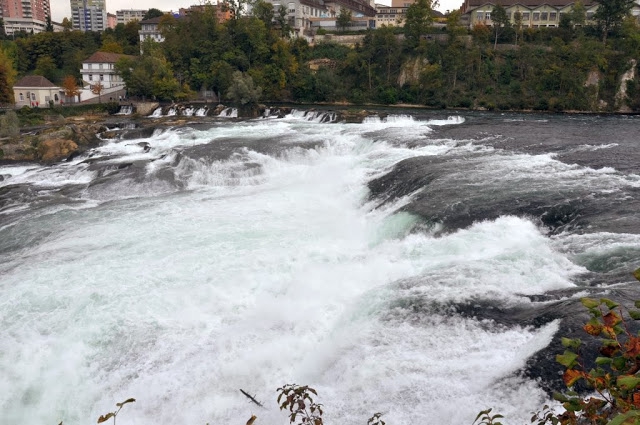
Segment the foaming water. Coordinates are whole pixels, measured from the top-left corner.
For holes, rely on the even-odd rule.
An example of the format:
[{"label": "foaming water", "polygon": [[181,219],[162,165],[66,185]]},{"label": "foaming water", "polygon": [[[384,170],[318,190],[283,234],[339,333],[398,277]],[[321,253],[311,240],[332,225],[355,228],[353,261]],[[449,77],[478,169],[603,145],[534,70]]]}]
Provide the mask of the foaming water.
[{"label": "foaming water", "polygon": [[[139,161],[141,171],[102,185],[92,180],[81,196],[91,202],[84,208],[51,208],[0,230],[0,238],[17,242],[5,248],[0,265],[1,310],[0,404],[6,424],[79,423],[94,420],[128,397],[139,400],[120,413],[127,424],[234,423],[255,414],[266,424],[288,420],[275,406],[275,388],[286,383],[309,384],[318,390],[318,400],[325,405],[327,423],[364,423],[374,412],[383,412],[388,423],[422,422],[444,424],[471,423],[479,411],[491,406],[508,416],[508,423],[524,423],[545,397],[535,382],[517,376],[529,356],[549,343],[558,326],[555,322],[537,329],[522,327],[505,328],[427,308],[433,303],[452,303],[488,299],[510,305],[530,303],[526,295],[573,287],[572,278],[585,270],[574,258],[571,237],[550,239],[529,220],[508,215],[438,237],[421,226],[421,219],[400,209],[412,198],[411,194],[373,211],[367,200],[367,182],[403,159],[419,156],[472,156],[475,170],[485,171],[480,158],[489,158],[497,170],[506,170],[507,157],[466,141],[428,140],[429,122],[403,117],[361,125],[335,124],[291,117],[281,120],[223,123],[206,130],[180,129],[158,133],[148,139],[106,143],[93,153],[107,165]],[[524,184],[535,174],[554,172],[564,180],[579,179],[596,171],[560,165],[550,156],[510,155],[519,170],[531,170]],[[73,173],[66,164],[35,177],[31,168],[13,168],[11,179],[50,180]],[[255,395],[268,407],[257,412],[239,392],[239,387]],[[414,148],[397,143],[400,129],[425,143]],[[92,178],[92,171],[80,161],[73,164],[81,172],[74,184]],[[611,184],[621,184],[614,172],[598,171]],[[222,156],[239,139],[247,145]],[[159,178],[169,171],[178,186]],[[465,120],[454,117],[447,124],[463,125]],[[151,150],[143,152],[138,143],[147,142]],[[625,247],[638,241],[620,240]]]}]

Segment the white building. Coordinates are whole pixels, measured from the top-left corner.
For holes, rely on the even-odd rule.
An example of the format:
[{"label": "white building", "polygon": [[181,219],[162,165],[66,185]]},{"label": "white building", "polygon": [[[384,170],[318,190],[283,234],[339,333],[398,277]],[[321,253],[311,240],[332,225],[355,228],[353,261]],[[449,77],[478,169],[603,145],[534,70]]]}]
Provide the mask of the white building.
[{"label": "white building", "polygon": [[163,17],[157,17],[145,20],[140,22],[140,27],[139,34],[141,45],[145,40],[150,39],[156,42],[163,42],[164,38],[161,33],[159,28],[159,24],[162,18]]},{"label": "white building", "polygon": [[127,56],[122,54],[103,52],[96,52],[82,63],[82,68],[80,71],[82,77],[83,83],[91,86],[100,83],[105,90],[116,88],[123,88],[125,84],[121,77],[115,69],[115,64],[122,58]]},{"label": "white building", "polygon": [[56,86],[43,76],[32,75],[21,78],[13,87],[15,102],[16,107],[30,106],[31,107],[50,107],[52,102],[55,105],[60,105],[64,98],[62,89]]}]

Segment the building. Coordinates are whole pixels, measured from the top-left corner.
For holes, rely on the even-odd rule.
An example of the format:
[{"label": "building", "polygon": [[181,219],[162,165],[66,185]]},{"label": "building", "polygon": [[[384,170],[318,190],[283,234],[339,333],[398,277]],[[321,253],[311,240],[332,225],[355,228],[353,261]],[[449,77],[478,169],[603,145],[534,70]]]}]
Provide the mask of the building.
[{"label": "building", "polygon": [[[527,28],[558,27],[562,16],[572,11],[576,0],[500,0],[500,5],[505,8],[506,12],[512,23],[515,23],[514,17],[516,12],[520,12],[522,19],[522,27]],[[492,25],[491,13],[497,2],[489,0],[466,0],[462,7],[462,19],[471,28],[479,24]],[[585,8],[587,24],[591,22],[594,14],[598,7],[598,3],[593,0],[584,0],[582,3]]]},{"label": "building", "polygon": [[115,69],[115,64],[122,58],[127,56],[122,54],[103,52],[97,52],[82,62],[82,68],[80,71],[84,85],[93,85],[100,83],[105,90],[116,88],[123,88],[125,84],[121,77]]},{"label": "building", "polygon": [[12,35],[17,32],[23,31],[29,33],[38,33],[46,30],[47,23],[47,18],[51,15],[50,0],[0,0],[0,18],[4,20],[5,34]]},{"label": "building", "polygon": [[311,26],[326,26],[321,24],[327,18],[331,18],[335,19],[343,8],[350,11],[355,21],[362,21],[367,25],[368,19],[361,19],[359,18],[376,17],[376,9],[366,0],[265,0],[274,5],[274,10],[277,11],[282,7],[286,9],[288,21],[293,30],[295,36],[304,36],[312,34]]},{"label": "building", "polygon": [[60,105],[63,101],[63,91],[60,87],[56,86],[43,76],[32,75],[26,76],[16,82],[13,88],[16,107],[30,106],[31,107],[49,107],[53,105]]},{"label": "building", "polygon": [[133,21],[142,21],[148,10],[134,9],[129,9],[127,10],[120,10],[116,11],[117,24],[126,24]]},{"label": "building", "polygon": [[189,8],[179,8],[178,17],[182,17],[186,16],[190,13],[195,11],[200,12],[204,12],[207,7],[213,7],[215,11],[216,17],[216,22],[221,23],[228,21],[231,17],[231,12],[228,8],[224,7],[224,2],[221,4],[219,0],[215,5],[211,4],[190,6]]},{"label": "building", "polygon": [[89,31],[104,31],[107,27],[107,23],[106,0],[70,0],[72,16],[72,28],[75,30],[79,30],[84,32]]},{"label": "building", "polygon": [[138,31],[142,50],[142,43],[146,40],[150,39],[156,42],[163,42],[164,38],[161,33],[159,26],[160,21],[164,17],[157,17],[145,20],[140,22],[140,30]]},{"label": "building", "polygon": [[115,14],[107,13],[107,28],[115,29],[115,28],[117,24],[117,17]]}]

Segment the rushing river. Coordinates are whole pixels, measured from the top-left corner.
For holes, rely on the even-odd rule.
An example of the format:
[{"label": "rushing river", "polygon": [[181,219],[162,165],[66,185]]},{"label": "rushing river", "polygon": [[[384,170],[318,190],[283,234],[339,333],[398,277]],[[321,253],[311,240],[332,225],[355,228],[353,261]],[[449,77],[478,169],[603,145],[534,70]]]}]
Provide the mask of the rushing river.
[{"label": "rushing river", "polygon": [[[328,424],[357,425],[380,411],[388,424],[470,424],[480,410],[491,407],[507,416],[507,424],[522,424],[549,399],[538,381],[522,373],[529,358],[549,345],[560,326],[559,319],[537,324],[497,321],[468,309],[535,308],[548,302],[545,293],[577,298],[589,287],[628,284],[640,252],[639,117],[553,116],[435,112],[367,119],[363,124],[326,123],[322,116],[297,112],[280,119],[235,120],[207,118],[142,139],[108,141],[85,155],[53,166],[0,165],[0,375],[0,423],[5,425],[88,424],[131,396],[138,400],[121,411],[118,424],[215,425],[244,423],[254,413],[258,424],[288,424],[287,414],[278,410],[275,390],[285,383],[308,384],[316,389]],[[239,391],[242,387],[267,407],[254,406]]]}]

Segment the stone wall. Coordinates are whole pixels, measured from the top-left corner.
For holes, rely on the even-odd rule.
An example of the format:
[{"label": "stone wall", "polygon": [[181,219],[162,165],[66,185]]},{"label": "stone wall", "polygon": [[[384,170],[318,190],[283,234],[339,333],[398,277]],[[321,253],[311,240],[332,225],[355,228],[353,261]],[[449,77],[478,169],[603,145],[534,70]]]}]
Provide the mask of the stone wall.
[{"label": "stone wall", "polygon": [[158,102],[133,102],[133,105],[137,114],[140,115],[144,116],[149,115],[156,109],[160,106]]}]

